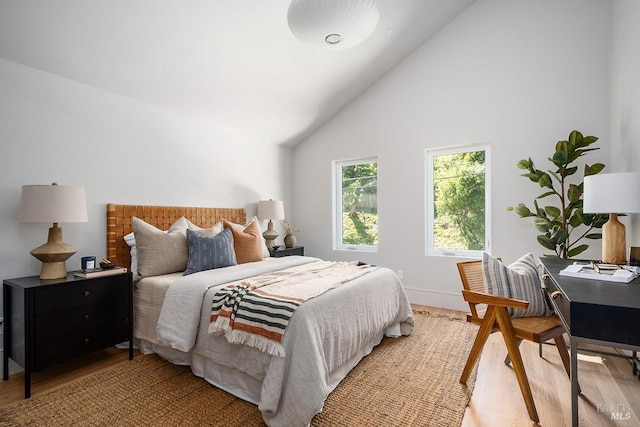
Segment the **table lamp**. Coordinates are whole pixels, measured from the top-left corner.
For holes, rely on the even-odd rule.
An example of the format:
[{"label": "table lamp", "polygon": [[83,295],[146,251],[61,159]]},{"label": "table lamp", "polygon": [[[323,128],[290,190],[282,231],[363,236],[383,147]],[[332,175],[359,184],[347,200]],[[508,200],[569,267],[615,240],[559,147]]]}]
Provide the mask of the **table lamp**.
[{"label": "table lamp", "polygon": [[626,245],[625,226],[618,221],[618,214],[640,213],[640,173],[632,172],[615,173],[591,175],[584,178],[584,190],[583,213],[609,213],[609,221],[602,226],[602,262],[612,264],[626,264]]},{"label": "table lamp", "polygon": [[20,223],[53,223],[48,233],[48,240],[46,244],[34,249],[30,253],[43,263],[39,277],[43,280],[57,279],[66,277],[66,260],[76,253],[76,249],[62,241],[62,230],[57,224],[64,222],[88,222],[84,188],[72,186],[61,186],[54,183],[50,185],[26,185],[22,187],[21,199],[18,219]]},{"label": "table lamp", "polygon": [[275,241],[279,234],[274,230],[272,220],[285,220],[283,201],[277,201],[271,200],[263,200],[258,202],[257,217],[261,220],[269,219],[267,230],[263,233],[266,243],[266,245],[269,251],[273,249]]}]

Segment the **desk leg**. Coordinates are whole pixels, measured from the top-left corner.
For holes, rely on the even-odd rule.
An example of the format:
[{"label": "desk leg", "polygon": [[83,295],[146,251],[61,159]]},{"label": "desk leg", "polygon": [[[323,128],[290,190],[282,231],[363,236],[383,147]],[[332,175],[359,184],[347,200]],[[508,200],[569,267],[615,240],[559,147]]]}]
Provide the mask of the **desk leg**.
[{"label": "desk leg", "polygon": [[577,356],[578,344],[575,338],[570,337],[570,363],[571,389],[571,407],[572,427],[578,427],[578,400],[579,390],[578,375]]}]

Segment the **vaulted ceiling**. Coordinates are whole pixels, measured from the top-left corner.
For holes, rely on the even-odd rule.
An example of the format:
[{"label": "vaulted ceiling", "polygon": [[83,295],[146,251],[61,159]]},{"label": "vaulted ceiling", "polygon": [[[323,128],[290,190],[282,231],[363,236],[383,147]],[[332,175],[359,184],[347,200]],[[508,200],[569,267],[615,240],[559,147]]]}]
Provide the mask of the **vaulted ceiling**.
[{"label": "vaulted ceiling", "polygon": [[371,37],[357,46],[344,50],[332,51],[305,44],[292,36],[287,24],[288,0],[0,0],[0,58],[15,62],[169,110],[206,119],[231,132],[278,144],[295,144],[339,111],[395,65],[472,4],[476,0],[377,0],[380,16],[379,23]]}]

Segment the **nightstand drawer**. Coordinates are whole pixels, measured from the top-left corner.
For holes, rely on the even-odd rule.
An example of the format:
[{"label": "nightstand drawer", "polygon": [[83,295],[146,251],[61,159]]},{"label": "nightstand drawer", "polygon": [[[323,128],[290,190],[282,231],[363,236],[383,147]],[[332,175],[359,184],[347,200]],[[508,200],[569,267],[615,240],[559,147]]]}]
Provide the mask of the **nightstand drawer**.
[{"label": "nightstand drawer", "polygon": [[38,291],[35,295],[35,315],[62,310],[68,308],[91,304],[100,301],[125,301],[128,296],[129,283],[128,274],[113,276],[68,282],[61,285],[51,285]]}]

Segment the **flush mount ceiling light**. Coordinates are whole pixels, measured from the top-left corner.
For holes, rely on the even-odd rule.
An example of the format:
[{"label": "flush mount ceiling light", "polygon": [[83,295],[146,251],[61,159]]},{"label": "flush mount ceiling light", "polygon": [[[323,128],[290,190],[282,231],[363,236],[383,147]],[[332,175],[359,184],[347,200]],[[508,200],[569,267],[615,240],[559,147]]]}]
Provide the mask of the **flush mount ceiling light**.
[{"label": "flush mount ceiling light", "polygon": [[295,37],[302,41],[334,49],[345,49],[357,45],[370,36],[378,24],[379,14],[377,6],[374,0],[292,0],[288,10],[288,26]]}]

